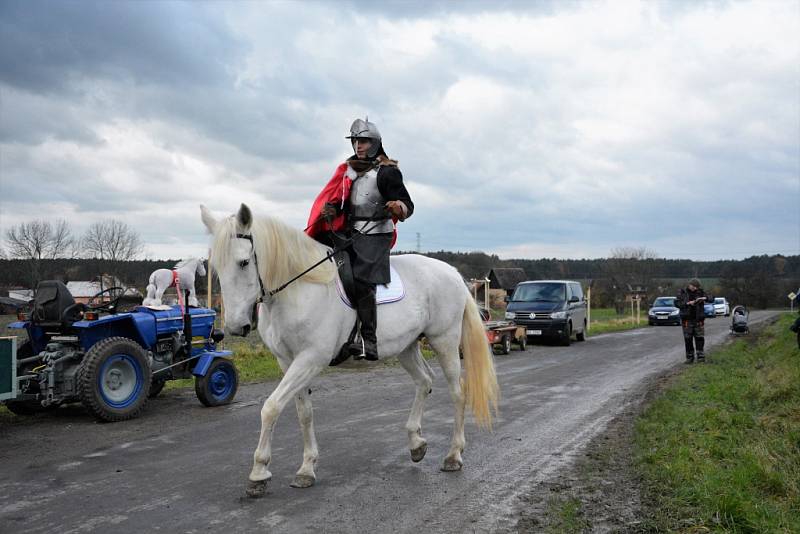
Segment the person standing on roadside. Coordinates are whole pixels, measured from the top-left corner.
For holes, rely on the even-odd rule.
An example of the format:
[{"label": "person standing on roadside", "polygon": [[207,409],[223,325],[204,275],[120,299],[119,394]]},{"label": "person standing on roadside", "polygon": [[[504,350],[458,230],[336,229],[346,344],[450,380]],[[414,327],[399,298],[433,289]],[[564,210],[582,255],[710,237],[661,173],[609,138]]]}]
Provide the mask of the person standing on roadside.
[{"label": "person standing on roadside", "polygon": [[[798,317],[795,321],[790,327],[791,331],[796,333],[797,337],[798,349],[800,349],[800,317]],[[800,314],[800,311],[797,312]]]},{"label": "person standing on roadside", "polygon": [[704,292],[698,279],[694,278],[688,282],[687,287],[680,290],[676,298],[675,306],[679,308],[683,331],[686,353],[686,364],[692,364],[695,360],[699,363],[705,361],[704,346],[704,323],[705,319],[704,304],[713,301],[713,297]]}]

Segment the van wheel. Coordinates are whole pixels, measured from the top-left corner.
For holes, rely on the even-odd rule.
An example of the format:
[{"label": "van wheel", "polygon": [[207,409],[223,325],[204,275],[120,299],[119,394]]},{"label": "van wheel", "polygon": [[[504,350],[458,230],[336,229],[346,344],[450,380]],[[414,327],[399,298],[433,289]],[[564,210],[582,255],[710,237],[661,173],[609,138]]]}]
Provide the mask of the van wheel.
[{"label": "van wheel", "polygon": [[564,346],[570,346],[571,343],[572,327],[571,323],[568,323],[564,334],[561,339],[561,344]]},{"label": "van wheel", "polygon": [[580,333],[576,333],[576,340],[580,342],[582,342],[586,340],[586,320],[584,320],[583,329]]}]

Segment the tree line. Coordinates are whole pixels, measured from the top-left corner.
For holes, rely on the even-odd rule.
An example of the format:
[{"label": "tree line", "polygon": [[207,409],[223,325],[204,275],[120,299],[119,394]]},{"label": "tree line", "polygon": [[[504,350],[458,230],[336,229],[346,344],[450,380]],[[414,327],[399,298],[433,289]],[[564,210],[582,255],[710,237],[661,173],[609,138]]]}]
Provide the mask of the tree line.
[{"label": "tree line", "polygon": [[[632,291],[639,291],[646,302],[662,295],[673,295],[690,278],[699,278],[707,290],[716,296],[724,296],[734,304],[744,304],[756,308],[781,307],[788,305],[787,293],[800,289],[800,256],[764,255],[738,260],[701,261],[659,258],[657,253],[643,247],[624,247],[612,250],[607,258],[571,260],[551,258],[502,260],[498,256],[477,252],[451,252],[442,250],[425,254],[454,266],[465,279],[484,278],[492,268],[505,267],[521,268],[529,279],[574,279],[591,288],[594,304],[603,307],[613,307],[622,312]],[[138,260],[144,249],[139,233],[124,223],[113,219],[94,223],[82,236],[75,236],[65,221],[51,222],[36,220],[19,224],[5,231],[5,252],[0,248],[0,287],[35,287],[41,279],[59,279],[63,281],[92,280],[104,274],[113,275],[127,285],[144,290],[151,273],[158,268],[172,268],[180,258],[163,260]],[[203,278],[196,283],[206,283]]]},{"label": "tree line", "polygon": [[[139,235],[132,227],[121,221],[110,219],[93,223],[83,235],[76,236],[65,220],[59,220],[53,223],[47,220],[31,220],[13,226],[6,231],[5,240],[7,255],[19,263],[7,265],[8,274],[16,277],[14,283],[35,288],[39,281],[54,276],[53,271],[46,271],[45,267],[54,260],[83,258],[92,260],[87,264],[97,269],[91,275],[79,280],[86,280],[123,269],[121,264],[137,258],[144,251],[144,245]],[[59,273],[63,277],[69,277],[70,272]],[[66,271],[73,270],[77,267],[72,266]]]},{"label": "tree line", "polygon": [[641,290],[644,301],[648,303],[657,297],[673,295],[692,278],[698,278],[712,295],[726,297],[730,302],[758,308],[785,307],[790,303],[787,296],[790,292],[798,293],[800,286],[800,256],[766,255],[754,256],[741,260],[724,260],[702,261],[660,258],[654,251],[641,247],[614,248],[607,258],[571,260],[553,258],[501,260],[498,256],[477,252],[461,252],[439,251],[426,254],[454,266],[466,279],[483,278],[494,267],[514,267],[523,269],[528,279],[568,279],[581,281],[585,288],[591,286],[593,303],[601,307],[614,307],[622,313],[629,296],[634,290]]}]

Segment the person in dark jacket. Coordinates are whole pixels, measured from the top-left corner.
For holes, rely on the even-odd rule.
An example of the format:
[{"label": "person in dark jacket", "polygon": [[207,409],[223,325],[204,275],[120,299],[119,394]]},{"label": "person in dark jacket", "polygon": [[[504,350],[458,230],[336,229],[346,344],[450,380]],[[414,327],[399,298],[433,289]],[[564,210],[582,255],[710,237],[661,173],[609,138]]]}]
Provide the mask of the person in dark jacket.
[{"label": "person in dark jacket", "polygon": [[800,317],[798,317],[795,321],[790,327],[791,331],[796,333],[797,337],[798,348],[800,349]]},{"label": "person in dark jacket", "polygon": [[680,290],[676,298],[675,305],[680,310],[686,353],[686,364],[693,364],[696,356],[697,363],[705,361],[704,346],[704,323],[705,319],[704,304],[708,302],[713,302],[713,298],[704,292],[698,279],[689,280],[687,287]]},{"label": "person in dark jacket", "polygon": [[348,348],[348,353],[356,359],[378,360],[377,335],[376,285],[390,283],[390,250],[396,238],[395,223],[405,220],[413,214],[414,205],[406,188],[397,161],[390,159],[384,150],[381,136],[375,124],[365,120],[357,119],[351,125],[349,139],[355,154],[339,166],[331,179],[315,201],[309,220],[308,234],[321,242],[334,246],[347,245],[343,254],[338,256],[337,262],[341,263],[340,274],[349,297],[357,312],[361,341],[352,343]]}]

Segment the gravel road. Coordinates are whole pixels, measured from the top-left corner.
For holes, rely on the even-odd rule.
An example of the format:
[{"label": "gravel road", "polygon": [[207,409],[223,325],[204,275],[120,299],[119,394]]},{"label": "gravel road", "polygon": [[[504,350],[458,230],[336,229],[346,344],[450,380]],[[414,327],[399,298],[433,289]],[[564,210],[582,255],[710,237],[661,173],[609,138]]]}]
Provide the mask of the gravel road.
[{"label": "gravel road", "polygon": [[[408,376],[398,366],[358,367],[318,377],[312,385],[316,428],[320,451],[317,486],[297,490],[288,486],[301,462],[302,442],[293,405],[279,420],[275,431],[271,485],[264,499],[246,499],[244,489],[258,435],[260,405],[277,383],[248,384],[240,388],[236,404],[216,409],[202,408],[191,390],[169,391],[151,402],[141,418],[117,424],[96,424],[79,405],[15,422],[0,422],[0,533],[167,532],[229,531],[234,532],[503,532],[515,530],[524,495],[538,483],[567,469],[583,448],[619,412],[642,398],[641,385],[647,378],[683,363],[681,328],[664,326],[600,335],[568,347],[536,345],[495,358],[503,399],[493,432],[480,431],[469,420],[463,470],[454,474],[439,471],[450,440],[453,408],[439,368],[423,421],[423,435],[429,440],[427,457],[416,465],[409,460],[404,426],[415,390]],[[728,318],[707,320],[707,344],[712,348],[728,338]],[[774,312],[752,312],[751,324],[768,319]]]}]

